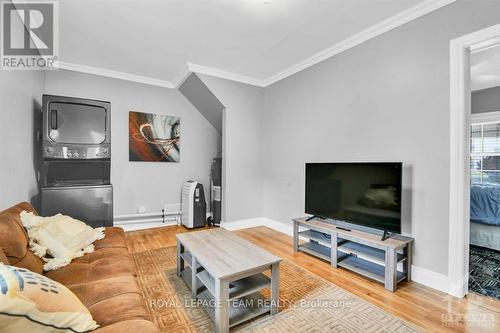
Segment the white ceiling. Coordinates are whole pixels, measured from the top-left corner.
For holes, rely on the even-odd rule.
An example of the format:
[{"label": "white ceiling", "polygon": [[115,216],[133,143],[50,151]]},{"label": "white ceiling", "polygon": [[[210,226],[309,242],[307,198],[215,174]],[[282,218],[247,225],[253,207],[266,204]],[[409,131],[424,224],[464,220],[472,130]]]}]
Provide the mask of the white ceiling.
[{"label": "white ceiling", "polygon": [[[378,24],[398,17],[398,25],[405,23],[400,16],[409,17],[405,22],[432,11],[455,0],[274,0],[268,3],[264,0],[60,0],[60,60],[72,69],[87,67],[119,72],[167,82],[176,82],[186,75],[188,64],[193,68],[209,69],[251,82],[263,82],[291,70],[298,64],[324,50],[343,43]],[[385,23],[384,29],[389,31],[392,25]]]},{"label": "white ceiling", "polygon": [[471,69],[471,89],[474,91],[493,87],[500,86],[500,44],[496,44],[495,46],[489,47],[484,50],[472,53],[470,61]]}]

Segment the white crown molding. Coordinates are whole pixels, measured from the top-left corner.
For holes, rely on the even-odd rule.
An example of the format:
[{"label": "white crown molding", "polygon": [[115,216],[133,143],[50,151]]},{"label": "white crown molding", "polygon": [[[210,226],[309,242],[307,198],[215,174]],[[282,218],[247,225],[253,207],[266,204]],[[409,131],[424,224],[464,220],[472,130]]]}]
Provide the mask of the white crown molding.
[{"label": "white crown molding", "polygon": [[264,86],[268,86],[327,59],[363,43],[418,18],[452,3],[457,0],[427,0],[402,12],[372,26],[312,56],[264,80]]},{"label": "white crown molding", "polygon": [[191,63],[187,63],[189,71],[201,74],[203,74],[215,77],[229,80],[247,84],[260,87],[264,87],[264,81],[262,80],[229,72],[214,68]]},{"label": "white crown molding", "polygon": [[175,89],[176,87],[172,82],[143,76],[137,75],[116,71],[100,68],[71,63],[63,62],[57,62],[55,65],[56,68],[89,74],[118,79],[129,81],[136,82],[149,85],[162,87]]},{"label": "white crown molding", "polygon": [[310,57],[264,80],[229,72],[211,67],[190,63],[186,64],[187,69],[184,70],[177,80],[173,82],[111,70],[64,62],[60,62],[55,66],[62,69],[91,74],[125,80],[156,86],[177,89],[189,76],[193,72],[247,84],[259,87],[266,87],[343,52],[378,36],[452,3],[457,0],[426,0],[421,3],[389,18],[342,41],[326,49],[321,51]]}]

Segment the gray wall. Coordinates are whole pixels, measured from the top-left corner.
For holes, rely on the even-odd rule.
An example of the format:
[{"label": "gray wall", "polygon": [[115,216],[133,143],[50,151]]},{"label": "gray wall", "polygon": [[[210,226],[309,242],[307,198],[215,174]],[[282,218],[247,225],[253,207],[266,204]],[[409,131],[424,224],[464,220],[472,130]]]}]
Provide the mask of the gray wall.
[{"label": "gray wall", "polygon": [[21,201],[31,201],[36,207],[37,182],[34,161],[39,150],[34,149],[35,143],[34,129],[35,117],[39,117],[39,111],[41,103],[41,94],[43,90],[45,71],[8,71],[2,70],[0,74],[0,181],[0,211]]},{"label": "gray wall", "polygon": [[500,111],[500,87],[494,87],[486,89],[480,90],[472,92],[471,103],[471,109],[472,113],[479,113]]},{"label": "gray wall", "polygon": [[223,115],[223,193],[224,202],[223,209],[224,214],[223,218],[226,222],[258,217],[262,217],[262,202],[263,176],[262,172],[265,162],[262,158],[262,126],[264,111],[263,89],[248,85],[203,75],[198,75],[201,79],[226,108]]},{"label": "gray wall", "polygon": [[[208,199],[209,180],[211,161],[217,154],[217,147],[220,134],[177,90],[155,87],[136,83],[60,70],[47,72],[45,93],[63,95],[111,101],[112,110],[112,165],[111,176],[114,187],[114,215],[135,213],[140,205],[150,212],[160,211],[167,204],[179,204],[182,183],[188,179],[200,180],[205,188],[205,194]],[[128,162],[128,111],[137,111],[179,116],[181,120],[181,154],[179,163]]]},{"label": "gray wall", "polygon": [[500,1],[460,1],[369,41],[273,85],[265,89],[266,111],[264,123],[262,164],[264,168],[263,216],[288,223],[291,217],[304,215],[304,162],[360,161],[403,161],[405,165],[403,209],[404,219],[403,232],[412,234],[416,238],[414,264],[447,275],[448,259],[449,161],[449,41],[455,38],[500,22]]}]

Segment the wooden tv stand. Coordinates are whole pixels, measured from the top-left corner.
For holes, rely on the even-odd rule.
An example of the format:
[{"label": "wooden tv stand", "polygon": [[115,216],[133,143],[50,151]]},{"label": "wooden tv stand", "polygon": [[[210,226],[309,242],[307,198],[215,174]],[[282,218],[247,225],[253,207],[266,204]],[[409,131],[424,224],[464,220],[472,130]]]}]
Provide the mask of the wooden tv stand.
[{"label": "wooden tv stand", "polygon": [[[348,269],[384,284],[387,290],[395,291],[398,283],[405,280],[411,281],[412,238],[396,235],[382,241],[381,236],[357,230],[342,230],[334,224],[320,219],[313,219],[307,222],[305,218],[295,218],[293,222],[293,244],[295,252],[301,251],[330,262],[333,268],[342,267]],[[300,244],[299,238],[307,238],[307,242]],[[402,269],[398,270],[398,264],[402,265]]]}]

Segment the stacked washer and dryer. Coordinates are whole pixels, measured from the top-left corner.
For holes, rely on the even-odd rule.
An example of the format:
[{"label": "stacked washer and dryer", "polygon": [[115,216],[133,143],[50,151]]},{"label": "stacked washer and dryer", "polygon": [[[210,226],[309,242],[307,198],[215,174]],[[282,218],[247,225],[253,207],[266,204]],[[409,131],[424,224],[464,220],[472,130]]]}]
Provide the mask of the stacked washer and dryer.
[{"label": "stacked washer and dryer", "polygon": [[111,158],[111,107],[110,102],[60,96],[43,95],[42,102],[42,158],[39,179],[41,198],[41,215],[49,216],[60,213],[74,217],[94,227],[113,226],[113,188],[110,182]]}]

